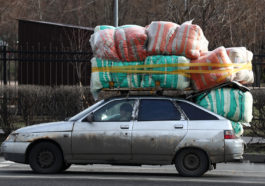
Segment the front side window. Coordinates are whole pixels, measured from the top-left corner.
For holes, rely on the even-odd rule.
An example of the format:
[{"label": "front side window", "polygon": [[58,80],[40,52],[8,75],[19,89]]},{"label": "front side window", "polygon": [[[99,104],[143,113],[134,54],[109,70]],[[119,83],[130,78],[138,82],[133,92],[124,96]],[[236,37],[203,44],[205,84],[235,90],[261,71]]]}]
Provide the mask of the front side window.
[{"label": "front side window", "polygon": [[101,108],[94,112],[94,121],[98,122],[102,122],[121,121],[130,121],[132,117],[133,108],[135,101],[136,100],[131,99],[128,99],[124,100],[120,100],[112,101],[108,103]]},{"label": "front side window", "polygon": [[217,120],[219,119],[215,116],[197,107],[185,102],[181,101],[177,101],[177,103],[185,113],[186,115],[189,119],[190,120]]},{"label": "front side window", "polygon": [[177,109],[173,103],[169,100],[149,99],[145,99],[141,100],[139,109],[138,118],[139,121],[154,121],[173,120],[180,120],[181,116],[180,112]]}]

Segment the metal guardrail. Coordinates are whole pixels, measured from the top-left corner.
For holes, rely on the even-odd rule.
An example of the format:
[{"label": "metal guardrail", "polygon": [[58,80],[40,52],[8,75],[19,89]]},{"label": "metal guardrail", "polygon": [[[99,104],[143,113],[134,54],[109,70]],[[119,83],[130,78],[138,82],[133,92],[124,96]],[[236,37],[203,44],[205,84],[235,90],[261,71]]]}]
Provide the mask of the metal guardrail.
[{"label": "metal guardrail", "polygon": [[93,55],[89,52],[71,51],[62,49],[48,50],[36,50],[27,48],[25,49],[20,48],[14,49],[9,49],[5,46],[0,46],[0,85],[15,85],[22,84],[45,85],[51,86],[62,85],[75,85],[80,83],[80,82],[84,85],[90,85],[90,60]]}]

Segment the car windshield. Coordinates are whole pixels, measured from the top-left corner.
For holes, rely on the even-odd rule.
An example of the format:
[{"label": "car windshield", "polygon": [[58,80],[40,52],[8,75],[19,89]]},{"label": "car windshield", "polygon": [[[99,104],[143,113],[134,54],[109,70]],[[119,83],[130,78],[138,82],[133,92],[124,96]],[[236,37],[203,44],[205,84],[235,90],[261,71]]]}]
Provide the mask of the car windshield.
[{"label": "car windshield", "polygon": [[104,104],[104,100],[102,100],[98,102],[89,107],[81,112],[70,118],[68,121],[76,121],[82,118],[90,112],[95,108],[102,104],[103,102]]}]

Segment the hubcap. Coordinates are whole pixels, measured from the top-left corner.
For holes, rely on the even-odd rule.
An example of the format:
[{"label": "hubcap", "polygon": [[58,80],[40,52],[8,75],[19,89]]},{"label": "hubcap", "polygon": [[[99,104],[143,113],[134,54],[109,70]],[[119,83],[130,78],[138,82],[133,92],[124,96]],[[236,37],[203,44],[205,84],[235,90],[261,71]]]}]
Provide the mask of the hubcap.
[{"label": "hubcap", "polygon": [[38,156],[37,160],[39,164],[42,168],[48,168],[54,163],[55,159],[55,158],[52,152],[51,152],[47,150],[43,151],[41,151]]},{"label": "hubcap", "polygon": [[194,170],[199,167],[200,163],[200,159],[194,154],[189,154],[185,156],[184,161],[184,163],[183,161],[185,167],[190,170]]}]

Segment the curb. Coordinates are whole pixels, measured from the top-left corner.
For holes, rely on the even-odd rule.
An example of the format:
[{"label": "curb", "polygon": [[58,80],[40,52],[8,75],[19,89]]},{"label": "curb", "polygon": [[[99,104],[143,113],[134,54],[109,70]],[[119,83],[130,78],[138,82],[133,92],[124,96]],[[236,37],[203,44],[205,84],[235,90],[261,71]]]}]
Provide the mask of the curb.
[{"label": "curb", "polygon": [[247,154],[243,154],[243,162],[246,161],[252,163],[265,163],[265,154],[255,154],[245,153]]}]

